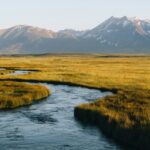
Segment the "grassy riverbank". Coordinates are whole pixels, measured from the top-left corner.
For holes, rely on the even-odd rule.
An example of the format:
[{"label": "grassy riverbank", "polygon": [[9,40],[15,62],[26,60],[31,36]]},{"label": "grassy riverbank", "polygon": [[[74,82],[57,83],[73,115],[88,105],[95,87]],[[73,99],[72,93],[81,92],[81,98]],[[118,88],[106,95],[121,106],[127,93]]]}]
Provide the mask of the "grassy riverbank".
[{"label": "grassy riverbank", "polygon": [[21,106],[32,104],[35,101],[41,100],[49,95],[49,92],[47,88],[43,86],[39,85],[35,85],[24,83],[15,82],[7,81],[4,81],[0,82],[0,109],[10,109],[15,108]]},{"label": "grassy riverbank", "polygon": [[74,112],[77,119],[83,122],[88,122],[93,123],[98,125],[107,136],[111,137],[117,141],[118,142],[127,146],[135,148],[136,150],[140,149],[141,150],[149,150],[150,146],[149,139],[150,141],[150,92],[149,90],[141,91],[138,90],[134,91],[127,91],[119,90],[118,93],[112,96],[108,96],[104,98],[88,104],[83,104],[79,106],[76,107]]},{"label": "grassy riverbank", "polygon": [[9,74],[14,72],[14,70],[0,70],[0,75]]},{"label": "grassy riverbank", "polygon": [[12,76],[8,75],[0,75],[0,79],[8,80],[39,81],[48,82],[52,81],[55,82],[66,83],[98,88],[107,90],[118,91],[115,95],[104,98],[93,103],[88,104],[79,106],[75,108],[75,114],[77,118],[83,121],[86,120],[90,122],[93,120],[101,127],[106,134],[112,137],[118,141],[127,145],[137,146],[137,148],[144,148],[142,149],[150,148],[149,142],[150,138],[150,110],[149,112],[150,104],[150,56],[141,56],[119,55],[118,56],[112,55],[68,55],[45,55],[41,56],[2,57],[0,60],[0,67],[14,68],[24,70],[38,70],[38,71],[25,75]]}]

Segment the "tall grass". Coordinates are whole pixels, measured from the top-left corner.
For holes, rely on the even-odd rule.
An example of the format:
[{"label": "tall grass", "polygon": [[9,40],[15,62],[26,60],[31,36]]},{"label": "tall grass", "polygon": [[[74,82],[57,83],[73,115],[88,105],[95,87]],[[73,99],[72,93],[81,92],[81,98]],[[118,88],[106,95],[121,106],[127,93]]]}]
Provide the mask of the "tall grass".
[{"label": "tall grass", "polygon": [[20,79],[49,81],[53,80],[54,81],[69,82],[94,87],[116,88],[140,89],[150,89],[150,85],[148,84],[150,81],[150,57],[109,57],[107,58],[96,55],[83,55],[85,56],[76,55],[56,56],[47,56],[39,57],[41,56],[34,57],[30,56],[26,57],[4,57],[0,59],[0,67],[15,68],[19,69],[36,70],[40,70],[27,75],[14,76],[4,75],[0,76],[1,79],[5,78],[6,79]]},{"label": "tall grass", "polygon": [[150,91],[148,90],[143,91],[139,90],[133,91],[127,91],[120,90],[118,93],[112,96],[108,96],[104,98],[88,104],[83,104],[79,106],[76,107],[74,112],[77,119],[83,122],[90,122],[98,125],[103,130],[106,135],[113,137],[116,141],[127,146],[129,146],[133,147],[138,150],[138,149],[143,150],[149,150],[150,148],[150,141],[149,143],[150,137]]},{"label": "tall grass", "polygon": [[20,80],[29,81],[33,80],[46,82],[55,81],[62,83],[67,83],[80,85],[84,86],[110,90],[117,91],[114,96],[109,96],[91,103],[78,106],[75,109],[75,115],[82,120],[94,121],[95,122],[110,135],[115,139],[123,143],[133,145],[131,146],[136,146],[136,149],[144,147],[144,148],[150,149],[150,145],[148,144],[150,139],[150,84],[150,56],[142,55],[144,56],[117,55],[119,56],[111,55],[106,55],[108,56],[94,54],[92,55],[56,55],[34,56],[10,57],[2,57],[0,60],[0,67],[7,67],[8,69],[15,68],[13,69],[34,70],[39,70],[35,72],[29,74],[15,76],[5,75],[0,75],[0,80]]},{"label": "tall grass", "polygon": [[15,72],[13,71],[15,70],[11,70],[5,69],[7,70],[0,70],[0,75],[4,75],[7,74]]},{"label": "tall grass", "polygon": [[33,103],[33,101],[37,101],[42,99],[48,96],[49,95],[49,91],[46,87],[39,85],[33,85],[25,83],[14,82],[8,81],[4,81],[0,82],[0,109],[6,109],[15,108],[21,106],[28,105]]}]

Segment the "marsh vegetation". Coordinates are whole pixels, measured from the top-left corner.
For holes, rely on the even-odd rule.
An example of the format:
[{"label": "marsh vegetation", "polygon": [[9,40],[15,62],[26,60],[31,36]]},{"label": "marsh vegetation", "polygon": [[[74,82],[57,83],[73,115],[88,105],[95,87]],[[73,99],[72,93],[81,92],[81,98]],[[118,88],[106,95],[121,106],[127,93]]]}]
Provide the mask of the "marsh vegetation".
[{"label": "marsh vegetation", "polygon": [[[137,56],[123,55],[117,56],[111,55],[98,55],[54,55],[32,56],[24,56],[2,57],[0,60],[0,67],[12,68],[16,69],[25,70],[38,70],[29,74],[13,76],[6,74],[0,75],[1,83],[3,83],[3,80],[25,81],[29,81],[63,83],[77,85],[105,90],[109,90],[115,92],[113,96],[108,96],[104,98],[88,104],[83,104],[75,108],[75,116],[82,120],[86,120],[90,122],[93,120],[108,134],[118,141],[127,145],[133,146],[137,148],[142,149],[144,144],[146,150],[150,147],[149,143],[150,137],[150,110],[149,112],[150,104],[150,60],[150,56]],[[97,123],[97,120],[102,120],[101,123]],[[127,136],[129,140],[125,140]],[[103,123],[105,126],[101,127]]]},{"label": "marsh vegetation", "polygon": [[24,83],[15,82],[7,81],[2,81],[4,82],[0,82],[0,109],[6,109],[15,108],[21,106],[32,104],[35,100],[36,101],[40,100],[46,97],[50,94],[48,89],[45,87],[41,85],[35,85]]}]

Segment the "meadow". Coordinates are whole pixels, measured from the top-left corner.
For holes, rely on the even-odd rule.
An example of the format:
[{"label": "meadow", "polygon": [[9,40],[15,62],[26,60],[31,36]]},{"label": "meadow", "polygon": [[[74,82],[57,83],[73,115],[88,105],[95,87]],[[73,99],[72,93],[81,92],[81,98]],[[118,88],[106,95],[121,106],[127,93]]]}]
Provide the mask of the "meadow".
[{"label": "meadow", "polygon": [[[142,55],[136,55],[138,56],[130,55],[100,55],[96,54],[82,55],[66,55],[58,55],[54,55],[20,56],[1,56],[0,61],[0,68],[6,68],[9,70],[36,70],[28,74],[22,75],[12,76],[8,74],[0,74],[1,85],[4,81],[11,82],[22,81],[47,82],[72,85],[83,86],[91,88],[96,88],[101,90],[112,91],[114,94],[88,104],[83,104],[75,108],[75,117],[81,121],[92,122],[98,125],[105,133],[113,138],[117,141],[121,143],[135,147],[138,149],[142,149],[144,143],[144,149],[150,149],[149,139],[150,141],[150,83],[150,56]],[[18,85],[25,84],[17,82]],[[29,94],[32,90],[28,91]]]},{"label": "meadow", "polygon": [[14,70],[7,70],[9,69],[6,70],[0,69],[0,75],[9,74],[14,72]]},{"label": "meadow", "polygon": [[24,83],[15,82],[11,81],[3,81],[1,82],[0,83],[0,109],[10,109],[26,105],[30,105],[31,104],[35,101],[38,101],[48,96],[49,96],[50,92],[49,91],[46,87],[39,85],[35,85]]}]

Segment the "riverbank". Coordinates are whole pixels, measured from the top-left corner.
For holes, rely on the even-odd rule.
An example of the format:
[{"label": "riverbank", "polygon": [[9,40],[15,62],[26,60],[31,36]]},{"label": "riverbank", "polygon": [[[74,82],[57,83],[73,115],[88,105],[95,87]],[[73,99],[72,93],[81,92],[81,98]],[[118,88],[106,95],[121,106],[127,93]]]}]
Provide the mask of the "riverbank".
[{"label": "riverbank", "polygon": [[[54,55],[48,56],[34,56],[12,57],[4,57],[2,62],[0,59],[0,66],[3,67],[12,68],[13,67],[22,70],[38,70],[38,72],[34,72],[29,74],[13,76],[5,75],[0,76],[1,80],[34,81],[50,82],[63,83],[68,83],[74,85],[79,85],[93,88],[109,90],[115,89],[116,93],[112,98],[112,96],[96,101],[96,102],[76,107],[75,111],[78,110],[82,111],[82,113],[78,113],[78,118],[86,119],[91,122],[90,116],[95,119],[95,112],[99,114],[100,118],[106,117],[105,131],[108,131],[107,135],[110,135],[120,143],[131,146],[137,147],[143,150],[147,148],[145,141],[149,141],[150,129],[150,110],[149,112],[150,104],[150,75],[150,56],[142,56],[134,57],[136,56],[124,57],[126,56],[120,57],[102,57],[98,55]],[[87,113],[87,115],[82,115],[83,112]],[[124,141],[123,137],[127,137]],[[90,114],[87,112],[91,112]]]},{"label": "riverbank", "polygon": [[4,75],[12,73],[14,73],[14,70],[11,70],[7,69],[9,70],[1,68],[0,69],[0,75]]},{"label": "riverbank", "polygon": [[122,150],[117,144],[109,141],[104,135],[99,132],[99,129],[91,127],[85,127],[75,120],[73,112],[75,106],[82,103],[86,103],[95,99],[102,97],[109,94],[108,92],[102,92],[98,90],[91,89],[64,85],[59,85],[43,83],[41,84],[47,87],[51,90],[51,95],[43,101],[35,104],[28,107],[20,107],[20,108],[7,111],[0,111],[0,135],[1,139],[0,144],[2,150],[9,150],[10,148],[13,150],[44,150],[42,149],[49,150],[84,150]]},{"label": "riverbank", "polygon": [[113,138],[115,141],[128,147],[132,147],[133,149],[140,150],[149,150],[150,146],[149,139],[150,141],[150,123],[149,125],[150,120],[149,113],[150,103],[149,99],[150,95],[149,91],[144,91],[144,93],[141,91],[136,91],[132,92],[126,91],[118,91],[118,93],[117,94],[112,96],[108,96],[104,98],[88,104],[83,104],[76,107],[75,106],[74,114],[76,118],[80,121],[84,123],[91,123],[96,125],[109,137]]},{"label": "riverbank", "polygon": [[26,83],[23,83],[11,81],[3,81],[1,82],[0,83],[0,109],[9,109],[16,108],[18,107],[32,104],[34,101],[38,101],[43,99],[50,95],[50,93],[48,89],[44,86],[40,85],[34,85]]}]

